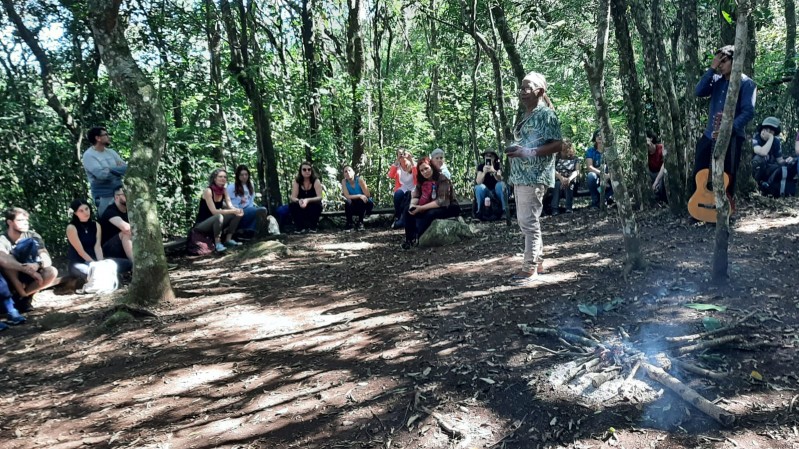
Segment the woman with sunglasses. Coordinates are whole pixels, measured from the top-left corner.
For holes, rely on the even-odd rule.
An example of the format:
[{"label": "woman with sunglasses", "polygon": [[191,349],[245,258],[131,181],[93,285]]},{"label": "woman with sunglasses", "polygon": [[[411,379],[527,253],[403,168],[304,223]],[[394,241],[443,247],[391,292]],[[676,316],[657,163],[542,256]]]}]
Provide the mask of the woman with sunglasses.
[{"label": "woman with sunglasses", "polygon": [[195,224],[194,229],[204,234],[213,234],[216,252],[222,252],[226,250],[226,246],[240,246],[241,244],[232,238],[235,233],[244,214],[243,210],[233,206],[226,189],[227,181],[227,172],[223,169],[215,169],[210,176],[208,187],[203,191]]},{"label": "woman with sunglasses", "polygon": [[452,185],[449,179],[432,164],[430,158],[425,157],[418,162],[416,186],[412,192],[409,209],[405,215],[405,230],[406,238],[401,247],[406,250],[418,244],[418,239],[429,227],[434,220],[453,217],[459,214],[459,209]]},{"label": "woman with sunglasses", "polygon": [[319,219],[322,211],[322,185],[315,173],[312,164],[306,161],[301,164],[297,175],[292,184],[292,189],[290,197],[290,209],[297,233],[316,233]]}]

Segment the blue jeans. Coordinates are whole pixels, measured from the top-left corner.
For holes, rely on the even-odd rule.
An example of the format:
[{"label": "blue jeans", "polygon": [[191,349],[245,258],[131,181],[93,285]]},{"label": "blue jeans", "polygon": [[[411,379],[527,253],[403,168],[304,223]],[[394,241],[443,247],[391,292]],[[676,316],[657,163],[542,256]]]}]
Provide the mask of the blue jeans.
[{"label": "blue jeans", "polygon": [[552,194],[551,206],[553,213],[558,212],[560,199],[562,189],[565,190],[566,204],[566,210],[572,210],[573,202],[573,183],[570,183],[566,186],[562,186],[562,185],[559,179],[556,179]]},{"label": "blue jeans", "polygon": [[254,206],[249,206],[243,209],[244,213],[243,217],[239,223],[238,229],[255,230],[257,223],[256,216],[259,210],[267,211],[265,207],[260,207],[252,205]]},{"label": "blue jeans", "polygon": [[[599,190],[599,176],[593,172],[589,172],[587,175],[588,186],[591,197],[591,207],[599,207],[599,201],[600,197]],[[605,200],[612,198],[613,194],[612,186],[608,183],[606,183],[605,188]]]},{"label": "blue jeans", "polygon": [[[485,199],[488,195],[489,189],[483,184],[479,184],[474,187],[475,196],[477,204],[477,212],[479,213],[484,204]],[[494,192],[501,202],[503,211],[507,210],[507,199],[504,191],[505,183],[501,181],[498,181],[494,189]]]},{"label": "blue jeans", "polygon": [[405,192],[401,190],[394,191],[393,199],[395,212],[395,218],[402,221],[404,212],[406,211],[410,202],[411,196],[411,192],[409,191]]}]

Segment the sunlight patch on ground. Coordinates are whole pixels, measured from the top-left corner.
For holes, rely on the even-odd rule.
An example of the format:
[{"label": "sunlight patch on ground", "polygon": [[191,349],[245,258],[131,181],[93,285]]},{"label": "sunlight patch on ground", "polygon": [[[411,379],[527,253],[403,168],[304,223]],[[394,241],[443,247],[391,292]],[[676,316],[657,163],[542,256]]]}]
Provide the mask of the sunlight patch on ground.
[{"label": "sunlight patch on ground", "polygon": [[781,217],[777,218],[773,217],[756,217],[749,219],[744,223],[742,223],[735,227],[735,231],[747,234],[756,234],[763,231],[767,231],[771,229],[793,226],[799,223],[799,216],[792,216],[788,217]]},{"label": "sunlight patch on ground", "polygon": [[332,243],[320,245],[319,248],[323,250],[330,251],[337,251],[341,250],[348,251],[358,251],[362,250],[373,249],[377,247],[377,245],[371,243],[365,242],[345,242],[341,243]]}]

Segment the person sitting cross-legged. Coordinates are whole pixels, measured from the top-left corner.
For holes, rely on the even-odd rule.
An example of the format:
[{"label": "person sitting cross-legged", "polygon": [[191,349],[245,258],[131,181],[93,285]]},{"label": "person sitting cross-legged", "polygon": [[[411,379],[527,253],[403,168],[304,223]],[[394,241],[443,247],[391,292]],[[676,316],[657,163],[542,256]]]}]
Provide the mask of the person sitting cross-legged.
[{"label": "person sitting cross-legged", "polygon": [[27,266],[31,264],[36,266],[39,276],[31,276],[27,270],[20,271],[12,267],[2,267],[6,280],[16,293],[15,306],[23,313],[31,309],[34,296],[37,292],[55,285],[58,281],[58,271],[53,265],[50,256],[40,235],[30,228],[29,215],[26,210],[15,207],[6,210],[4,214],[7,227],[5,234],[0,235],[0,254],[10,255],[20,263]]},{"label": "person sitting cross-legged", "polygon": [[409,208],[405,215],[405,240],[400,247],[408,249],[418,244],[418,239],[429,227],[434,219],[443,219],[457,216],[460,210],[458,206],[450,180],[434,166],[429,158],[422,158],[417,165],[418,176],[417,184],[412,193],[412,197]]},{"label": "person sitting cross-legged", "polygon": [[[4,276],[0,274],[0,313],[5,312],[9,323],[14,325],[18,324],[22,324],[26,322],[25,317],[20,314],[16,307],[12,293]],[[37,270],[38,266],[34,264],[21,264],[9,254],[0,253],[0,268],[25,273],[37,282],[41,283],[43,279]],[[0,321],[0,331],[7,329],[9,327],[4,323]]]},{"label": "person sitting cross-legged", "polygon": [[354,171],[350,165],[343,166],[343,178],[341,182],[341,192],[345,200],[346,230],[352,230],[353,226],[353,215],[357,220],[355,224],[358,231],[364,230],[364,216],[371,213],[374,204],[371,198],[371,194],[365,181],[362,177],[356,176]]},{"label": "person sitting cross-legged", "polygon": [[575,151],[570,140],[563,140],[562,146],[561,150],[556,159],[555,170],[555,185],[552,191],[552,199],[551,201],[552,215],[558,215],[560,199],[562,194],[566,197],[565,210],[566,213],[572,213],[574,190],[579,172],[578,160],[575,155]]},{"label": "person sitting cross-legged", "polygon": [[264,230],[258,228],[260,222],[262,226],[270,226],[272,232],[280,233],[276,219],[268,214],[267,208],[255,205],[255,190],[248,167],[244,165],[238,165],[235,171],[235,181],[227,185],[227,192],[234,208],[238,208],[243,210],[244,214],[239,224],[238,232],[247,238],[251,238]]},{"label": "person sitting cross-legged", "polygon": [[215,169],[210,176],[208,187],[204,190],[201,198],[197,217],[195,221],[194,229],[204,234],[211,234],[214,239],[216,252],[224,252],[227,246],[240,246],[241,244],[232,238],[244,214],[243,210],[232,206],[231,201],[226,189],[227,179],[227,172],[223,169]]},{"label": "person sitting cross-legged", "polygon": [[[477,209],[476,217],[489,220],[498,218],[507,208],[507,201],[499,157],[495,151],[485,151],[482,155],[485,161],[477,167],[474,189]],[[500,201],[502,209],[499,214],[491,214],[490,192],[494,192],[495,198]]]}]

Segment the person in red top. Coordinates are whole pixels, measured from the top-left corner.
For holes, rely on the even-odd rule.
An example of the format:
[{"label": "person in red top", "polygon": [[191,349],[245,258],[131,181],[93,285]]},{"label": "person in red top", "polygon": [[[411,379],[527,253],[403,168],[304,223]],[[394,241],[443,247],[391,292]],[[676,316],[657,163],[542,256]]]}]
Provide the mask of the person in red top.
[{"label": "person in red top", "polygon": [[393,225],[394,229],[404,228],[405,225],[403,219],[404,213],[408,209],[411,197],[411,191],[414,189],[418,172],[415,166],[411,153],[400,148],[397,152],[397,159],[391,166],[388,173],[388,177],[394,180],[394,195],[395,221]]},{"label": "person in red top", "polygon": [[652,183],[651,188],[657,200],[662,201],[666,201],[666,194],[664,180],[666,171],[665,168],[665,161],[666,151],[660,142],[658,136],[652,131],[648,129],[647,134],[648,166],[649,177]]}]

